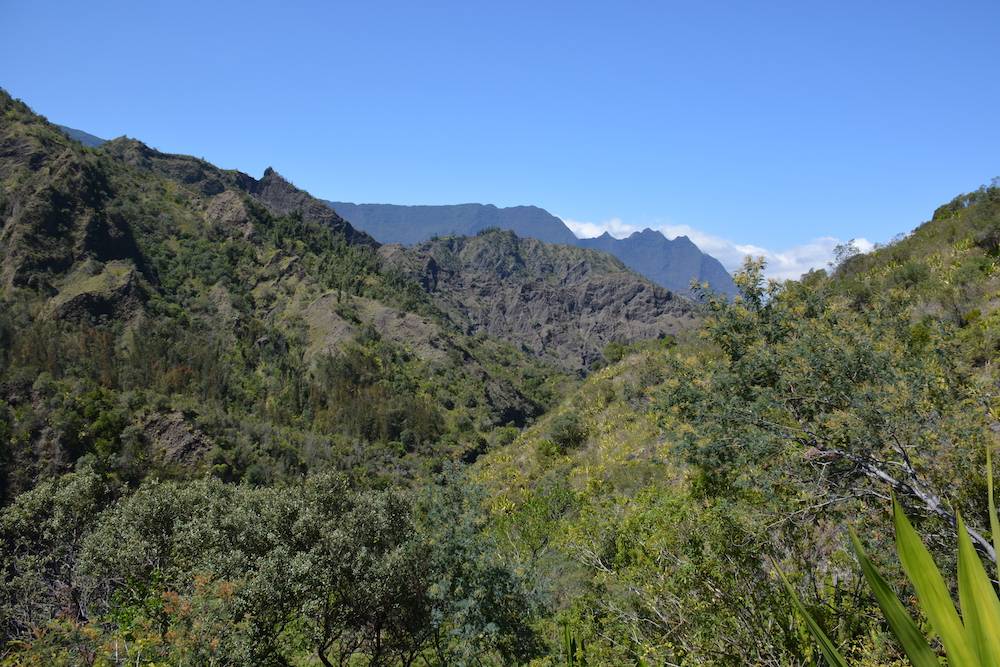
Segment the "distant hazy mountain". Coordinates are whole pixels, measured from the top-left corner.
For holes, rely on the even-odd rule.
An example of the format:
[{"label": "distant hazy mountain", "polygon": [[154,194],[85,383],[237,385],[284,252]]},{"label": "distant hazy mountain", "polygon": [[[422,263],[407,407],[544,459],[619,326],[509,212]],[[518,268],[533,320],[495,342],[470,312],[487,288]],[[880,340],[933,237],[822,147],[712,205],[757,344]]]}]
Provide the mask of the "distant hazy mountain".
[{"label": "distant hazy mountain", "polygon": [[100,138],[83,131],[60,125],[55,126],[70,138],[86,146],[94,148],[106,143],[107,140]]},{"label": "distant hazy mountain", "polygon": [[513,232],[523,238],[531,238],[547,242],[573,245],[606,252],[618,258],[628,267],[659,285],[676,292],[689,294],[692,280],[706,282],[717,291],[731,295],[737,292],[730,275],[719,261],[703,252],[685,236],[670,240],[658,231],[647,229],[624,239],[617,239],[607,234],[591,239],[578,239],[559,218],[540,208],[532,206],[501,208],[492,205],[472,204],[429,206],[408,206],[381,204],[357,204],[342,202],[328,202],[340,216],[383,243],[417,244],[437,236],[471,236],[487,228],[495,227]]},{"label": "distant hazy mountain", "polygon": [[561,220],[543,209],[532,206],[520,206],[501,208],[492,205],[470,204],[431,206],[410,206],[379,204],[357,204],[342,202],[327,202],[337,213],[381,242],[411,245],[425,241],[435,236],[472,236],[485,229],[495,227],[511,231],[523,238],[532,238],[551,243],[574,244],[577,239]]},{"label": "distant hazy mountain", "polygon": [[598,237],[577,240],[577,244],[583,247],[604,251],[619,258],[625,265],[660,285],[682,292],[688,291],[692,279],[708,283],[715,290],[731,295],[737,292],[731,276],[717,259],[704,253],[685,235],[669,240],[660,232],[648,228],[623,239],[615,238],[606,233]]}]

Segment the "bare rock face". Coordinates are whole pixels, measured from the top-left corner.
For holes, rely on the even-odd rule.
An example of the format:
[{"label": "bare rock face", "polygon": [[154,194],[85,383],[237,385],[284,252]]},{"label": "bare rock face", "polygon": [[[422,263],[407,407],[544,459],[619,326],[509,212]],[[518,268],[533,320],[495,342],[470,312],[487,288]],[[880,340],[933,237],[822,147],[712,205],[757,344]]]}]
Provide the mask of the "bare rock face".
[{"label": "bare rock face", "polygon": [[215,225],[248,239],[253,236],[254,228],[251,215],[242,197],[234,191],[225,191],[210,199],[206,208],[205,217],[210,224]]},{"label": "bare rock face", "polygon": [[199,462],[211,450],[213,443],[205,434],[188,424],[181,412],[173,412],[168,414],[155,414],[148,418],[143,426],[143,432],[150,444],[153,456],[166,464],[189,465]]},{"label": "bare rock face", "polygon": [[94,321],[102,319],[128,319],[140,309],[146,297],[134,265],[126,261],[112,261],[101,267],[97,262],[87,265],[70,275],[68,282],[51,301],[52,315],[58,319],[79,321],[84,320]]},{"label": "bare rock face", "polygon": [[386,263],[396,267],[419,282],[434,297],[453,320],[465,326],[469,334],[483,333],[508,341],[571,369],[583,369],[599,358],[609,342],[626,343],[675,333],[696,323],[697,305],[629,271],[620,261],[604,253],[519,238],[511,232],[491,231],[476,236],[431,240],[411,248],[384,245],[379,252]]}]

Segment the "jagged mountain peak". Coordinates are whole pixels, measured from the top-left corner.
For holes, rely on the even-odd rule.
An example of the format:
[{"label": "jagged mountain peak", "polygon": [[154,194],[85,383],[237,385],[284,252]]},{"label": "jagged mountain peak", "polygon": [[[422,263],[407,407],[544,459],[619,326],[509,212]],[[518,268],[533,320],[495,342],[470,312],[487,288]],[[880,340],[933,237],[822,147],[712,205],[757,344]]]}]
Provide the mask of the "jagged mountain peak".
[{"label": "jagged mountain peak", "polygon": [[502,208],[489,204],[468,204],[433,206],[413,206],[378,204],[355,204],[343,202],[328,202],[331,207],[357,227],[366,231],[381,242],[414,245],[436,236],[473,235],[490,226],[511,230],[523,238],[533,238],[548,242],[585,247],[609,253],[624,261],[628,267],[663,287],[681,293],[689,293],[691,281],[708,282],[714,290],[733,295],[736,290],[731,277],[717,260],[705,254],[686,236],[670,241],[659,231],[648,228],[635,232],[627,239],[618,239],[605,232],[594,239],[578,239],[561,219],[536,206],[525,205]]},{"label": "jagged mountain peak", "polygon": [[621,240],[606,233],[598,237],[580,240],[579,245],[613,254],[631,268],[657,283],[671,288],[683,294],[689,293],[692,281],[708,283],[713,290],[730,295],[736,294],[736,288],[730,275],[719,261],[703,252],[686,236],[679,236],[674,239],[668,239],[659,231],[647,228]]}]

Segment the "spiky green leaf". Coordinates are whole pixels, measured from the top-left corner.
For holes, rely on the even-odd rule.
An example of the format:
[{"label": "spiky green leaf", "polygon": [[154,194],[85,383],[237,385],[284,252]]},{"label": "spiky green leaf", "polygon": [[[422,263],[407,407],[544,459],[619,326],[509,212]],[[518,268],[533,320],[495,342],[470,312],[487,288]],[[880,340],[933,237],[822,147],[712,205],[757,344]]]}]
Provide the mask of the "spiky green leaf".
[{"label": "spiky green leaf", "polygon": [[865,577],[894,634],[914,667],[940,667],[940,662],[915,623],[889,585],[875,567],[869,558],[856,534],[851,530],[850,535],[855,552]]},{"label": "spiky green leaf", "polygon": [[810,633],[830,667],[847,667],[847,663],[840,654],[836,647],[812,616],[801,601],[782,570],[774,563],[775,568],[796,609],[802,616]]},{"label": "spiky green leaf", "polygon": [[[992,446],[988,444],[986,448],[986,459],[988,490],[988,506],[991,532],[995,555],[1000,559],[1000,525],[1000,518],[998,518],[995,500],[993,476],[992,456],[991,454]],[[997,563],[998,570],[996,571],[1000,577],[1000,563]]]},{"label": "spiky green leaf", "polygon": [[907,518],[898,502],[894,497],[893,510],[896,535],[897,553],[905,571],[916,592],[921,607],[941,641],[948,656],[949,662],[953,667],[978,667],[977,651],[970,639],[955,607],[941,573],[927,549]]},{"label": "spiky green leaf", "polygon": [[958,566],[959,592],[963,615],[968,633],[974,642],[981,665],[1000,665],[1000,601],[966,530],[960,515],[957,520],[959,561]]}]

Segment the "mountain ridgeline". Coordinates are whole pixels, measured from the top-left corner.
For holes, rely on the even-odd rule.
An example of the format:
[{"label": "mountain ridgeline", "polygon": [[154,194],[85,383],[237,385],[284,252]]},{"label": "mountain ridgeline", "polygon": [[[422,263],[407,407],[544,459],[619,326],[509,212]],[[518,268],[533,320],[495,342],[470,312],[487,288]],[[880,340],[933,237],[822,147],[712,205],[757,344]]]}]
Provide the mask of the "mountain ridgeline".
[{"label": "mountain ridgeline", "polygon": [[470,236],[493,227],[511,231],[521,237],[553,243],[578,246],[608,253],[620,259],[629,268],[659,285],[674,292],[689,295],[692,281],[707,283],[714,290],[730,297],[737,292],[732,277],[718,260],[704,253],[685,236],[669,240],[660,232],[648,229],[619,240],[606,233],[598,238],[578,239],[561,219],[540,208],[532,206],[499,207],[479,204],[405,206],[382,204],[356,204],[344,202],[326,202],[340,215],[381,242],[414,245],[438,236]]},{"label": "mountain ridgeline", "polygon": [[[749,261],[734,277],[739,294],[691,301],[628,268],[650,258],[711,276],[681,237],[677,257],[650,231],[625,239],[554,244],[497,227],[498,208],[478,224],[407,244],[385,244],[269,168],[259,179],[187,156],[165,154],[127,137],[86,146],[0,90],[0,667],[31,665],[484,665],[813,665],[819,656],[787,589],[792,588],[852,665],[907,664],[854,555],[852,537],[861,542],[906,610],[920,617],[896,554],[891,496],[903,506],[946,576],[943,595],[966,587],[953,575],[958,514],[990,561],[986,464],[1000,434],[1000,182],[954,198],[911,233],[870,253],[841,257],[837,267],[781,283],[765,280],[763,261]],[[616,259],[601,245],[630,249],[632,259]],[[533,208],[524,219],[558,221]]]},{"label": "mountain ridgeline", "polygon": [[667,340],[696,326],[702,307],[655,285],[601,252],[542,243],[499,231],[408,248],[382,245],[270,168],[259,179],[188,156],[165,154],[126,137],[99,143],[52,125],[0,90],[0,664],[120,664],[146,660],[160,664],[286,665],[319,659],[322,664],[411,664],[418,655],[435,664],[520,664],[544,651],[534,623],[540,601],[525,574],[501,559],[494,538],[483,530],[482,496],[462,469],[491,450],[505,446],[595,367],[616,360],[624,347],[645,338]]},{"label": "mountain ridgeline", "polygon": [[332,208],[358,228],[366,231],[381,242],[411,245],[426,241],[435,236],[473,236],[486,229],[497,228],[511,231],[523,238],[532,238],[549,243],[574,244],[576,237],[561,220],[543,209],[532,206],[520,206],[501,208],[492,205],[466,204],[438,206],[424,205],[411,206],[376,204],[356,204],[344,202],[327,202]]},{"label": "mountain ridgeline", "polygon": [[[561,219],[538,207],[532,206],[518,206],[499,208],[493,205],[474,204],[444,205],[414,205],[358,204],[345,202],[323,201],[358,230],[366,232],[381,243],[414,245],[438,236],[473,236],[484,230],[495,228],[511,231],[519,236],[556,244],[575,245],[608,253],[622,260],[629,268],[664,288],[689,296],[692,281],[708,284],[713,290],[729,296],[737,292],[731,276],[719,261],[702,251],[685,236],[668,240],[661,232],[647,229],[620,240],[607,233],[595,238],[577,238]],[[99,147],[107,141],[80,130],[58,125],[60,130],[70,138],[92,148]]]},{"label": "mountain ridgeline", "polygon": [[582,247],[606,252],[618,258],[627,266],[662,286],[669,286],[683,294],[687,294],[692,280],[708,284],[711,289],[731,297],[737,293],[732,277],[718,260],[704,253],[685,235],[669,240],[659,231],[646,229],[623,239],[616,239],[606,232],[599,237],[579,239],[575,243]]},{"label": "mountain ridgeline", "polygon": [[[125,137],[87,148],[3,93],[0,133],[0,215],[0,333],[3,341],[0,392],[20,446],[0,456],[0,495],[8,500],[54,471],[68,471],[82,458],[95,457],[123,478],[136,480],[163,468],[211,471],[224,480],[280,480],[298,471],[331,465],[360,478],[406,478],[451,459],[473,459],[502,436],[497,428],[521,428],[545,411],[563,385],[586,373],[608,347],[676,333],[694,326],[700,307],[657,287],[602,253],[523,240],[506,233],[468,239],[457,248],[383,246],[269,167],[259,179],[188,156],[165,154]],[[63,391],[99,402],[62,410],[111,410],[130,435],[127,446],[120,428],[103,435],[52,426],[53,403]],[[503,303],[490,304],[484,295],[504,295]]]}]

